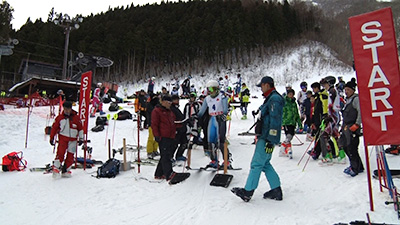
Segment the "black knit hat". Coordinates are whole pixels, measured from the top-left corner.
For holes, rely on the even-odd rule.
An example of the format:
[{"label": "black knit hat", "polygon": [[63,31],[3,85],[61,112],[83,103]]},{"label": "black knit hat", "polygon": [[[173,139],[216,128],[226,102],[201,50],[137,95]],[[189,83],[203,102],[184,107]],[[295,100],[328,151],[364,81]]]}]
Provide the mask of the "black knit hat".
[{"label": "black knit hat", "polygon": [[321,83],[315,82],[311,84],[311,88],[318,88],[316,87],[320,88],[320,84]]},{"label": "black knit hat", "polygon": [[350,81],[345,84],[345,88],[346,87],[353,89],[355,91],[357,85],[354,81],[354,80]]}]

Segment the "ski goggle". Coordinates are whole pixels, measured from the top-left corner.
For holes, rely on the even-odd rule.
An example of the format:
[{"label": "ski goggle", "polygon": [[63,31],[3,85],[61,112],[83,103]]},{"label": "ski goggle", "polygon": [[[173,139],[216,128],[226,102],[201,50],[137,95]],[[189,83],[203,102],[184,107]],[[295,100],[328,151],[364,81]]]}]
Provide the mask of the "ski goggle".
[{"label": "ski goggle", "polygon": [[301,89],[306,89],[308,87],[306,86],[301,86]]},{"label": "ski goggle", "polygon": [[215,87],[208,87],[208,91],[213,92],[217,90],[217,88]]}]

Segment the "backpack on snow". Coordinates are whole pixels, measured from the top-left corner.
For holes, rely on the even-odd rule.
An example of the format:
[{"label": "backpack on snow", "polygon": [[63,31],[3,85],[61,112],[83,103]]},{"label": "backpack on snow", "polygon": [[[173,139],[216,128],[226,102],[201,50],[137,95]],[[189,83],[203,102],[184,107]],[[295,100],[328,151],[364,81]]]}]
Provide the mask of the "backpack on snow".
[{"label": "backpack on snow", "polygon": [[104,125],[98,125],[94,127],[90,130],[93,132],[99,132],[104,130]]},{"label": "backpack on snow", "polygon": [[132,119],[132,115],[129,111],[123,110],[119,112],[118,111],[118,116],[117,120],[121,120]]},{"label": "backpack on snow", "polygon": [[23,159],[23,155],[22,151],[18,151],[20,152],[12,152],[6,155],[2,158],[2,170],[6,172],[7,171],[20,171],[24,170],[27,166],[27,161]]},{"label": "backpack on snow", "polygon": [[118,111],[119,109],[118,103],[114,102],[112,102],[109,107],[109,111]]},{"label": "backpack on snow", "polygon": [[110,159],[108,159],[102,166],[98,168],[96,178],[113,178],[117,175],[119,174],[120,165],[120,161],[116,159],[112,158]]},{"label": "backpack on snow", "polygon": [[96,119],[96,126],[100,125],[104,126],[109,124],[108,123],[107,117],[98,116]]}]

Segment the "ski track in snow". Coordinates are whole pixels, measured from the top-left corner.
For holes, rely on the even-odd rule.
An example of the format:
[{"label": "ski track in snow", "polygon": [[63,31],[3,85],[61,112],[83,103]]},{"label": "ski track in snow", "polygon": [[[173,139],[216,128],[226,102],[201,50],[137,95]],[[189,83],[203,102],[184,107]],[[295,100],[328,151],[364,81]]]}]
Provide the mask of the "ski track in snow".
[{"label": "ski track in snow", "polygon": [[[229,147],[233,157],[233,166],[244,169],[227,172],[234,176],[229,188],[213,187],[209,185],[216,173],[204,171],[187,171],[192,174],[185,182],[171,186],[166,182],[156,183],[135,179],[141,176],[153,180],[155,167],[142,165],[139,175],[136,164],[134,169],[121,173],[114,179],[95,179],[97,167],[85,170],[79,169],[73,170],[73,178],[53,180],[51,175],[40,172],[0,172],[0,218],[1,224],[98,224],[199,224],[302,224],[312,225],[329,224],[367,219],[365,213],[369,213],[372,221],[399,224],[393,205],[385,206],[384,201],[390,200],[387,190],[380,192],[378,180],[372,180],[375,206],[375,212],[369,212],[369,205],[366,172],[352,178],[342,172],[349,164],[335,164],[331,166],[319,166],[317,162],[311,159],[303,173],[302,169],[309,155],[305,156],[298,167],[297,163],[309,144],[305,139],[305,135],[297,135],[305,144],[301,146],[293,146],[293,159],[278,157],[279,147],[275,149],[271,162],[280,176],[284,198],[282,202],[262,198],[264,193],[271,188],[263,175],[250,203],[246,203],[231,193],[230,189],[234,187],[244,187],[255,146],[250,144],[254,138],[250,136],[238,136],[237,134],[248,130],[254,122],[250,112],[262,104],[263,98],[251,99],[248,120],[240,120],[241,114],[238,108],[232,116]],[[0,136],[0,152],[2,156],[12,151],[22,150],[28,163],[28,169],[32,167],[41,167],[54,160],[53,147],[48,144],[49,137],[44,135],[44,127],[53,121],[46,122],[49,107],[35,107],[30,117],[28,147],[24,149],[27,110],[7,107],[5,111],[0,111]],[[89,132],[89,146],[93,147],[93,159],[105,161],[108,157],[108,149],[105,144],[106,138],[111,139],[114,149],[122,147],[122,138],[126,138],[126,144],[138,145],[136,122],[128,121],[110,121],[109,128],[99,133]],[[210,161],[204,155],[201,145],[192,150],[192,169],[205,165]],[[147,130],[140,131],[140,145],[147,145]],[[395,168],[398,156],[388,155],[389,165]],[[370,152],[371,169],[376,169],[375,151]],[[365,167],[363,139],[361,137],[359,149]],[[126,159],[133,161],[138,154],[128,150]],[[89,129],[95,125],[95,119],[91,118],[89,122]],[[146,158],[146,149],[140,151],[142,158]],[[183,167],[174,167],[175,172],[182,172]],[[120,160],[124,157],[117,152],[115,157]],[[123,108],[132,112],[134,110],[128,106]],[[83,156],[83,151],[78,148],[79,156]],[[182,108],[187,100],[181,100]],[[116,125],[113,142],[113,126]],[[108,110],[108,103],[103,107]]]}]

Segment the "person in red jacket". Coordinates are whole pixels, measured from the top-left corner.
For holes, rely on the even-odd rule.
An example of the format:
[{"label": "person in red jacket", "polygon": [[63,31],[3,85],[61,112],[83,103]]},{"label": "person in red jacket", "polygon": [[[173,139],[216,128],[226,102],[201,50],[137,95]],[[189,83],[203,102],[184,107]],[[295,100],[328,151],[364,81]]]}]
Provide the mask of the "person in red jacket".
[{"label": "person in red jacket", "polygon": [[151,115],[151,125],[155,139],[159,144],[160,155],[161,157],[155,171],[155,179],[165,179],[170,180],[175,174],[172,168],[172,163],[171,159],[174,152],[174,141],[176,133],[176,129],[177,125],[175,124],[176,116],[171,110],[172,99],[168,94],[162,97],[161,104],[156,106]]},{"label": "person in red jacket", "polygon": [[[69,101],[65,101],[63,104],[63,112],[55,118],[55,120],[52,126],[50,137],[50,144],[54,146],[55,144],[54,139],[56,134],[58,134],[58,142],[57,153],[54,161],[53,162],[53,177],[55,178],[59,177],[61,171],[63,177],[71,177],[71,172],[70,170],[74,160],[74,155],[76,151],[77,147],[77,140],[79,140],[79,145],[83,144],[83,127],[80,119],[76,111],[72,110],[72,103]],[[63,166],[60,165],[64,162]]]}]

